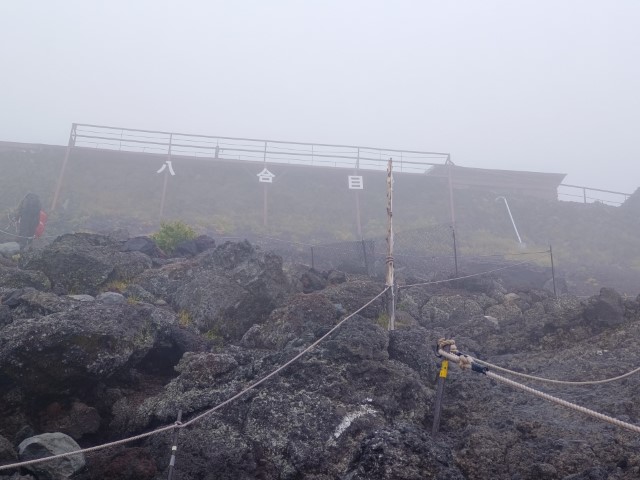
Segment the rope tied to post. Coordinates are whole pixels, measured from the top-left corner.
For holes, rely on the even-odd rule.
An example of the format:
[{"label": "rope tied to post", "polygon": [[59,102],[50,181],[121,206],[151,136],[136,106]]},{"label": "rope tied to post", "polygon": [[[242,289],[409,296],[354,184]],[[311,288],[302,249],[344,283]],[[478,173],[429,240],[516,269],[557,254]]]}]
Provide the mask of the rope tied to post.
[{"label": "rope tied to post", "polygon": [[475,372],[481,373],[487,377],[538,397],[579,412],[608,423],[640,434],[640,425],[635,425],[595,411],[574,403],[559,398],[496,374],[490,371],[488,367],[476,362],[474,358],[468,355],[462,354],[456,350],[456,353],[447,352],[439,345],[451,345],[453,350],[452,340],[439,339],[438,344],[438,355],[459,365],[463,369],[470,369]]},{"label": "rope tied to post", "polygon": [[[467,355],[463,354],[458,350],[454,340],[450,339],[440,338],[438,341],[437,352],[439,357],[444,357],[457,363],[462,370],[473,369],[474,359]],[[449,352],[444,351],[446,346],[449,346]],[[449,356],[455,356],[455,361]]]}]

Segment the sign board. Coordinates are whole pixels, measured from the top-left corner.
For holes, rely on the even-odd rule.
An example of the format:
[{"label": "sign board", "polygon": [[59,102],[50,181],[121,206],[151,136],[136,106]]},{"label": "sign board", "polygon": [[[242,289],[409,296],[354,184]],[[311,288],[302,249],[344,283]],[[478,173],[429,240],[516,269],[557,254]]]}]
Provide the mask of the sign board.
[{"label": "sign board", "polygon": [[348,181],[349,189],[362,189],[364,188],[363,183],[363,177],[361,176],[348,176]]}]

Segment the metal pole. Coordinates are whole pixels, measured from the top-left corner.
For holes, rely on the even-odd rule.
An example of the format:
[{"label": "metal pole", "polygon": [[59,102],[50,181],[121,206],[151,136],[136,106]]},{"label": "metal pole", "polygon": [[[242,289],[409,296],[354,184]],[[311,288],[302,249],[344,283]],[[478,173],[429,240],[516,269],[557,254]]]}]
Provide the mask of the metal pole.
[{"label": "metal pole", "polygon": [[[268,198],[267,187],[266,182],[263,186],[263,226],[267,228],[268,222]],[[266,169],[267,146],[268,141],[264,141],[264,149],[263,160],[264,166]]]},{"label": "metal pole", "polygon": [[582,189],[583,191],[583,203],[585,204],[587,203],[586,188],[583,187]]},{"label": "metal pole", "polygon": [[555,273],[553,256],[552,247],[550,243],[549,248],[551,265],[552,273],[552,278],[554,294],[557,298],[556,284]]},{"label": "metal pole", "polygon": [[388,307],[389,319],[388,330],[395,330],[395,303],[394,280],[394,270],[393,247],[394,242],[393,229],[393,215],[392,210],[393,188],[393,163],[391,157],[388,161],[387,172],[387,203],[388,225],[387,241],[388,249],[386,262],[387,266],[386,277],[386,285],[390,290],[390,294],[388,297]]},{"label": "metal pole", "polygon": [[161,196],[160,210],[159,214],[160,220],[162,220],[164,216],[164,210],[166,194],[168,182],[168,179],[169,173],[167,168],[165,171],[163,184],[163,188]]},{"label": "metal pole", "polygon": [[[164,211],[168,181],[169,173],[168,167],[165,171],[162,194],[161,197],[160,211],[159,215],[161,221],[164,216]],[[168,161],[171,162],[172,137],[171,133],[169,138],[168,155]]]},{"label": "metal pole", "polygon": [[[177,449],[177,442],[180,428],[174,428],[172,432],[172,445],[171,450],[172,452],[169,465],[168,480],[174,480],[174,471],[175,461]],[[179,410],[176,425],[178,425],[181,423],[182,411],[183,410]]]},{"label": "metal pole", "polygon": [[360,205],[359,196],[359,192],[357,191],[356,190],[355,195],[356,216],[357,238],[363,239],[362,238],[362,233],[361,216]]},{"label": "metal pole", "polygon": [[[437,381],[436,397],[434,411],[434,417],[432,429],[432,435],[434,436],[438,434],[441,417],[442,404],[445,382],[448,372],[448,360],[443,358],[441,363],[441,367]],[[450,345],[445,345],[442,349],[448,353],[450,350]]]},{"label": "metal pole", "polygon": [[454,260],[455,268],[455,272],[456,278],[458,275],[458,265],[457,246],[455,228],[454,224],[451,226],[452,232],[453,242]]},{"label": "metal pole", "polygon": [[506,197],[502,196],[496,197],[496,201],[502,199],[504,202],[508,212],[509,217],[513,226],[515,232],[519,243],[522,244],[522,241],[518,231],[514,220],[509,207]]},{"label": "metal pole", "polygon": [[[356,216],[357,238],[362,239],[362,233],[361,216],[359,196],[359,193],[356,189],[355,194]],[[355,175],[359,174],[360,150],[358,147],[357,152]]]},{"label": "metal pole", "polygon": [[310,247],[311,253],[311,268],[314,269],[315,269],[314,264],[314,247],[312,246]]},{"label": "metal pole", "polygon": [[54,211],[56,207],[64,177],[65,172],[66,168],[69,158],[71,149],[75,146],[75,142],[76,128],[77,124],[73,123],[71,129],[63,163],[60,171],[55,190],[54,195],[50,209],[50,211]]},{"label": "metal pole", "polygon": [[263,186],[263,226],[267,227],[268,223],[268,200],[267,185],[266,182]]}]

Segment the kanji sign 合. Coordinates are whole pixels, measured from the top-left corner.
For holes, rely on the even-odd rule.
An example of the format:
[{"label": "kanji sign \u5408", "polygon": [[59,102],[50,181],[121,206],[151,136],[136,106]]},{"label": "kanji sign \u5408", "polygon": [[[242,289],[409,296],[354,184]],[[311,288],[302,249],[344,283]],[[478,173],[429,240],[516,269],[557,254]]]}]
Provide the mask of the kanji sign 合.
[{"label": "kanji sign \u5408", "polygon": [[259,177],[259,182],[264,183],[272,183],[275,176],[275,175],[265,168],[261,171],[261,172],[256,175]]}]

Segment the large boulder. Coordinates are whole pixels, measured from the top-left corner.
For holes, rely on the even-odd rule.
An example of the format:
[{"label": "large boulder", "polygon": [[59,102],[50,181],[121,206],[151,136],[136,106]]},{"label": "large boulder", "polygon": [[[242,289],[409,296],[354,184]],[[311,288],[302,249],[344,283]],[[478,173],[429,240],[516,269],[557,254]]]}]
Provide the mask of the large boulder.
[{"label": "large boulder", "polygon": [[74,301],[67,297],[61,297],[51,292],[43,292],[31,287],[27,287],[14,290],[10,290],[1,297],[2,304],[10,309],[13,318],[32,318],[46,316],[54,313],[63,312],[73,307]]},{"label": "large boulder", "polygon": [[293,291],[283,270],[281,257],[255,249],[247,242],[233,243],[227,242],[215,248],[207,250],[191,260],[173,263],[156,270],[146,271],[136,279],[136,283],[152,294],[163,299],[177,310],[186,312],[185,316],[202,332],[209,332],[210,336],[223,338],[229,340],[239,340],[252,325],[263,322],[275,307],[281,306]]},{"label": "large boulder", "polygon": [[[21,461],[31,460],[80,450],[80,446],[69,436],[58,432],[53,433],[46,433],[25,439],[18,446],[18,453]],[[75,474],[81,471],[85,465],[85,459],[83,454],[76,454],[49,461],[28,465],[26,468],[31,471],[37,476],[38,480],[62,480],[70,478]]]},{"label": "large boulder", "polygon": [[49,405],[42,414],[43,420],[42,427],[45,431],[52,432],[58,432],[66,434],[77,440],[81,439],[85,434],[89,434],[96,433],[99,429],[101,421],[101,417],[96,409],[78,401],[74,401],[68,408],[58,402],[54,402]]},{"label": "large boulder", "polygon": [[591,297],[588,301],[584,313],[585,318],[591,323],[599,327],[613,327],[622,324],[625,320],[624,316],[625,310],[624,302],[619,293],[612,289],[608,288],[601,288],[599,295]]},{"label": "large boulder", "polygon": [[[379,294],[384,288],[382,284],[368,280],[354,280],[352,281],[328,286],[321,292],[333,303],[342,307],[345,311],[352,312],[364,305]],[[361,311],[360,315],[373,320],[377,320],[382,314],[386,313],[386,298],[383,294]]]},{"label": "large boulder", "polygon": [[129,280],[152,266],[151,257],[137,251],[127,252],[121,251],[121,243],[103,235],[83,233],[64,235],[55,239],[51,244],[41,249],[26,253],[21,260],[21,267],[28,270],[40,270],[50,279],[56,292],[77,294],[84,293],[92,295],[99,293],[100,287],[111,281],[122,280]]},{"label": "large boulder", "polygon": [[202,349],[204,342],[177,325],[177,319],[173,313],[147,304],[105,304],[97,302],[76,302],[73,308],[39,318],[26,318],[16,319],[2,330],[2,341],[0,345],[0,375],[5,381],[20,385],[25,391],[43,394],[50,394],[88,391],[99,381],[107,379],[136,367],[165,365],[169,370],[186,350]]},{"label": "large boulder", "polygon": [[49,290],[51,287],[51,283],[45,274],[36,270],[32,271],[20,269],[16,267],[0,266],[0,287],[11,288],[18,288],[31,287],[40,290]]},{"label": "large boulder", "polygon": [[7,242],[5,243],[0,243],[0,255],[8,258],[20,252],[20,246],[18,242]]},{"label": "large boulder", "polygon": [[273,349],[278,350],[283,348],[292,341],[301,344],[307,343],[327,331],[336,324],[339,314],[334,304],[325,297],[318,294],[298,294],[289,301],[286,306],[273,311],[268,321],[263,324],[257,324],[250,328],[242,338],[241,345],[251,348]]},{"label": "large boulder", "polygon": [[475,315],[481,315],[483,312],[481,307],[474,299],[459,295],[433,295],[423,308],[423,312],[430,321],[427,326],[445,326],[463,323]]},{"label": "large boulder", "polygon": [[164,253],[151,238],[143,236],[139,236],[133,238],[127,239],[123,244],[121,248],[122,252],[139,252],[152,257],[164,257]]}]

